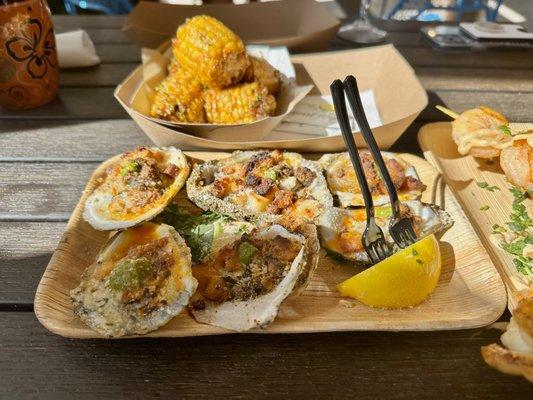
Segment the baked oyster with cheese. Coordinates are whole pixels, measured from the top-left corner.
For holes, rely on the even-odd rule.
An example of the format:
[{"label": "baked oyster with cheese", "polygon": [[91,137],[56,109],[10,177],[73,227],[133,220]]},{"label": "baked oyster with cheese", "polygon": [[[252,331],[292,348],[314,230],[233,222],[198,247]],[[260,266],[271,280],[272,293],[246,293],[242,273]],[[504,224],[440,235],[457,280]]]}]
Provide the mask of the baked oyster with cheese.
[{"label": "baked oyster with cheese", "polygon": [[171,226],[148,222],[139,226],[122,231],[113,236],[83,275],[79,286],[70,292],[74,313],[92,329],[105,336],[116,337],[131,335],[140,335],[157,329],[181,312],[187,305],[191,296],[196,291],[197,283],[191,272],[191,254],[183,239]]},{"label": "baked oyster with cheese", "polygon": [[188,218],[175,220],[179,225],[178,229],[183,229],[188,242],[195,254],[192,272],[198,283],[198,289],[191,300],[189,309],[194,318],[199,322],[237,331],[266,326],[274,320],[281,304],[287,297],[298,295],[305,289],[318,263],[319,245],[316,228],[313,224],[303,224],[293,231],[279,224],[256,225],[250,222],[234,221],[224,216],[213,214],[205,214]]},{"label": "baked oyster with cheese", "polygon": [[162,211],[183,186],[189,174],[190,170],[186,157],[182,151],[172,147],[161,148],[151,147],[141,147],[118,156],[102,176],[98,177],[99,185],[86,201],[83,216],[95,229],[104,230],[112,230],[123,229],[134,226],[151,219]]},{"label": "baked oyster with cheese", "polygon": [[277,215],[288,215],[310,221],[316,219],[324,207],[333,206],[333,200],[319,166],[315,162],[304,159],[300,154],[276,150],[268,151],[237,151],[227,158],[196,165],[187,182],[187,193],[189,198],[202,209],[224,214],[237,219],[256,219],[262,217],[271,219]]},{"label": "baked oyster with cheese", "polygon": [[[329,154],[324,155],[317,161],[325,173],[328,187],[332,194],[337,196],[340,207],[344,208],[364,206],[364,201],[348,152]],[[382,153],[387,169],[402,201],[418,199],[426,187],[420,180],[414,167],[393,153],[387,152]],[[359,150],[361,162],[374,202],[377,206],[389,203],[389,196],[384,182],[370,152],[366,150]]]},{"label": "baked oyster with cheese", "polygon": [[[332,207],[325,210],[318,220],[317,225],[322,245],[327,251],[344,259],[362,264],[367,264],[371,262],[362,244],[362,235],[366,226],[366,209],[344,209]],[[402,215],[410,217],[413,223],[413,227],[419,239],[429,235],[444,231],[453,225],[453,221],[450,215],[435,205],[423,203],[417,200],[401,203],[401,211]],[[395,246],[388,230],[391,214],[390,205],[375,207],[375,220],[382,229],[389,244]]]}]

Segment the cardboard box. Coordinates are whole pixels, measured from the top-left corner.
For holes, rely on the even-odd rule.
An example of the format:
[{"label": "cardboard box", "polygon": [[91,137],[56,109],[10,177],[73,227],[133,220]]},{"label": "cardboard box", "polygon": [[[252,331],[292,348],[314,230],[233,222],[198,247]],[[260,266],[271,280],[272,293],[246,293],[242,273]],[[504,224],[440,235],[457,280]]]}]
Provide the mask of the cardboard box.
[{"label": "cardboard box", "polygon": [[175,34],[177,27],[190,17],[200,14],[206,14],[214,17],[222,21],[239,35],[248,44],[264,44],[272,46],[286,46],[293,52],[312,52],[326,50],[339,27],[340,23],[326,6],[313,0],[270,1],[265,3],[255,2],[236,6],[232,4],[207,4],[198,6],[173,5],[154,2],[140,2],[127,17],[123,30],[134,43],[142,47],[156,48]]},{"label": "cardboard box", "polygon": [[[428,102],[427,94],[409,64],[391,44],[368,48],[334,52],[305,54],[292,56],[298,85],[315,85],[310,94],[329,94],[329,86],[334,79],[341,79],[350,74],[357,76],[360,91],[373,90],[382,125],[373,129],[378,145],[383,149],[388,149],[400,136],[426,106]],[[283,131],[278,128],[266,135],[252,133],[247,125],[228,130],[222,141],[219,134],[216,141],[206,135],[199,137],[153,121],[124,104],[135,94],[137,89],[142,83],[141,65],[116,88],[115,96],[131,116],[156,145],[163,146],[172,145],[186,150],[207,149],[225,150],[263,148],[278,148],[314,152],[318,151],[325,152],[339,151],[345,148],[341,135],[317,137],[311,137]],[[357,146],[365,147],[361,135],[356,135]]]}]

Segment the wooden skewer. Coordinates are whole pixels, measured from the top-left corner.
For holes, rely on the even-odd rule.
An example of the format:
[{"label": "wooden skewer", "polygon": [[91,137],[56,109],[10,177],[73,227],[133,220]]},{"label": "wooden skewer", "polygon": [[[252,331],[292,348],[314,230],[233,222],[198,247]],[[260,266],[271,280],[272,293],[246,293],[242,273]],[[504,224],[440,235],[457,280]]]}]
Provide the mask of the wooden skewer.
[{"label": "wooden skewer", "polygon": [[440,111],[454,119],[457,119],[459,116],[459,114],[445,107],[438,105],[436,105],[436,108]]}]

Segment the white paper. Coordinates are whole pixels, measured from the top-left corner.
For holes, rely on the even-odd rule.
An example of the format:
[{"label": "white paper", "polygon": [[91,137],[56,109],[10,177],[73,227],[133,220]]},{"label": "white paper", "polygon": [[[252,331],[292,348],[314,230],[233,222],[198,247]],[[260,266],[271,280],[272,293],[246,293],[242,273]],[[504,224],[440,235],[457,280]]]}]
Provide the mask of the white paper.
[{"label": "white paper", "polygon": [[296,75],[294,67],[292,63],[288,49],[284,46],[277,46],[273,47],[265,45],[247,45],[246,48],[249,54],[257,57],[262,58],[272,65],[276,69],[282,73],[284,76],[290,80],[295,80]]},{"label": "white paper", "polygon": [[[295,133],[313,136],[335,136],[341,134],[339,125],[336,118],[331,95],[309,95],[299,102],[290,113],[282,121],[273,132]],[[370,128],[375,128],[381,126],[382,124],[373,91],[369,90],[360,93],[361,99]],[[352,131],[360,131],[357,123],[351,113],[347,98],[346,101]]]},{"label": "white paper", "polygon": [[100,63],[100,59],[96,53],[94,45],[89,36],[84,30],[76,30],[74,31],[56,34],[56,43],[59,68],[66,68],[87,67],[96,65]]}]

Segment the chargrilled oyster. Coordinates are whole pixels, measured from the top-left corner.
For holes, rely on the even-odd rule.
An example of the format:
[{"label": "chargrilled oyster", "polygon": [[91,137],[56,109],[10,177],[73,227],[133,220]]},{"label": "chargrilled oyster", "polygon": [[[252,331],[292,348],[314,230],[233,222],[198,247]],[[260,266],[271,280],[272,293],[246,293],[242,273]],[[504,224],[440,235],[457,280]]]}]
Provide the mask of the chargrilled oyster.
[{"label": "chargrilled oyster", "polygon": [[[333,154],[325,154],[318,161],[319,165],[324,169],[329,190],[338,197],[340,207],[345,208],[352,206],[364,206],[364,202],[356,176],[348,152]],[[420,180],[414,167],[403,160],[393,153],[387,152],[382,152],[383,157],[401,201],[418,199],[426,187]],[[384,182],[370,152],[365,150],[360,150],[359,153],[365,174],[375,205],[382,205],[389,203],[389,196]]]},{"label": "chargrilled oyster", "polygon": [[257,327],[265,327],[273,321],[283,300],[291,295],[296,295],[304,290],[318,262],[319,245],[315,226],[311,224],[301,225],[298,232],[290,232],[284,227],[278,224],[257,226],[250,230],[251,224],[247,223],[246,227],[235,229],[235,224],[243,224],[237,221],[224,226],[222,232],[215,238],[211,252],[204,260],[193,266],[193,274],[199,283],[198,290],[191,302],[190,311],[198,322],[209,324],[232,330],[242,331]]},{"label": "chargrilled oyster", "polygon": [[[364,209],[343,209],[331,207],[325,210],[317,222],[320,237],[322,245],[327,251],[334,253],[345,259],[367,265],[370,261],[363,247],[362,237],[366,224],[366,213]],[[411,217],[414,229],[419,239],[431,234],[440,232],[450,227],[453,223],[450,215],[435,205],[423,203],[417,200],[413,200],[402,203],[402,214]],[[387,206],[376,207],[375,214],[376,221],[383,230],[387,241],[392,245],[394,243],[388,231],[391,214],[391,207]]]},{"label": "chargrilled oyster", "polygon": [[201,208],[228,215],[236,219],[256,219],[260,216],[268,218],[278,215],[289,215],[311,221],[316,218],[324,207],[333,206],[333,199],[327,188],[326,182],[319,167],[315,162],[304,159],[299,154],[274,150],[272,151],[237,151],[225,159],[203,163],[195,166],[187,183],[187,193],[190,199]]},{"label": "chargrilled oyster", "polygon": [[105,172],[99,179],[101,183],[86,200],[83,216],[95,229],[106,230],[125,229],[151,219],[162,211],[183,186],[190,172],[190,168],[183,152],[173,147],[161,148],[150,148],[142,147],[121,155]]},{"label": "chargrilled oyster", "polygon": [[118,233],[110,239],[93,263],[82,276],[79,286],[70,292],[75,314],[92,329],[105,336],[114,337],[146,333],[157,329],[182,311],[197,288],[197,282],[191,272],[191,254],[183,239],[170,225],[147,223]]}]

